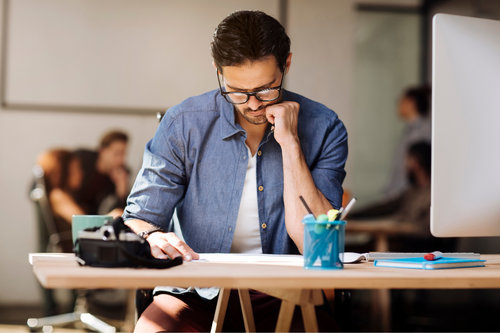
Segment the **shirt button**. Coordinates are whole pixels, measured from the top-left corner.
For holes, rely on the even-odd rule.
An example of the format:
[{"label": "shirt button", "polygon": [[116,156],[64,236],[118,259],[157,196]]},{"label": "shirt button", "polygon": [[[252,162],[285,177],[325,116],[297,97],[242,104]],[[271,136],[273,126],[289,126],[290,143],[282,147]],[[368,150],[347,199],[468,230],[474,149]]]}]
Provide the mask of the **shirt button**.
[{"label": "shirt button", "polygon": [[232,231],[232,227],[229,227],[229,231],[231,232]]},{"label": "shirt button", "polygon": [[262,223],[262,225],[261,225],[264,230],[267,226],[266,223]]},{"label": "shirt button", "polygon": [[259,191],[263,192],[262,191],[264,190],[263,186],[259,186],[258,190],[259,188]]},{"label": "shirt button", "polygon": [[259,149],[258,154],[258,156],[261,156],[262,153]]}]

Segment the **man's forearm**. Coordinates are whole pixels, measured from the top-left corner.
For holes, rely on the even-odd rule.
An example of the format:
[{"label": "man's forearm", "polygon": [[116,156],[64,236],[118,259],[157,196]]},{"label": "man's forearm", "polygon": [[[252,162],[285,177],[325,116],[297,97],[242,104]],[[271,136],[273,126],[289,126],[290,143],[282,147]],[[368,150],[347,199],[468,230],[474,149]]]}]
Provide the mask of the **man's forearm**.
[{"label": "man's forearm", "polygon": [[305,200],[315,216],[322,214],[326,214],[328,210],[333,208],[329,202],[318,189],[315,184],[310,171],[307,165],[299,141],[298,142],[282,147],[283,161],[284,187],[285,220],[288,233],[297,246],[301,254],[303,247],[303,234],[302,217],[308,213],[299,197],[302,196]]}]

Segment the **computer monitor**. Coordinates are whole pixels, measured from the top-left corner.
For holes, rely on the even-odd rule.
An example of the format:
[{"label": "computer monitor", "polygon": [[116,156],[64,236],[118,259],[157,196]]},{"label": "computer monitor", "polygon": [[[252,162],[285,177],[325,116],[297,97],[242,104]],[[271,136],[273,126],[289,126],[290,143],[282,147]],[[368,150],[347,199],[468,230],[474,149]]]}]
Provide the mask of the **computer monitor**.
[{"label": "computer monitor", "polygon": [[438,237],[463,237],[500,236],[500,21],[443,14],[436,14],[433,20],[433,62],[432,77],[433,95],[432,102],[433,136],[431,199],[431,233]]}]

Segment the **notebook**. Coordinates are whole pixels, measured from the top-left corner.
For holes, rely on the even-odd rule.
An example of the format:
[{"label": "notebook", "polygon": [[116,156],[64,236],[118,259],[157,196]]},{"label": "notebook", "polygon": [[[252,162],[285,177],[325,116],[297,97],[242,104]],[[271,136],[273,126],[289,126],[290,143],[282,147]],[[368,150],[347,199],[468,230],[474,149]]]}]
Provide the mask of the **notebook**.
[{"label": "notebook", "polygon": [[386,260],[375,260],[374,266],[381,267],[410,268],[408,269],[424,269],[428,270],[437,269],[463,268],[470,267],[483,267],[486,260],[474,259],[454,258],[444,257],[431,261],[429,261],[421,257],[422,258],[405,258]]}]

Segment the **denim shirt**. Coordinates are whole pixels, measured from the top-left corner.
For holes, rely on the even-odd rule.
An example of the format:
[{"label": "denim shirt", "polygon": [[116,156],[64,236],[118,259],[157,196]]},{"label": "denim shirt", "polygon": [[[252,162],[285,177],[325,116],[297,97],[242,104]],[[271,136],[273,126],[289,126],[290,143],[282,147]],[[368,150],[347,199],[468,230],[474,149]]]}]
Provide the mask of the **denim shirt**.
[{"label": "denim shirt", "polygon": [[[236,224],[248,162],[245,140],[247,136],[245,131],[236,121],[233,105],[224,100],[218,89],[186,100],[168,110],[162,120],[153,139],[146,145],[142,167],[133,186],[124,215],[125,220],[140,219],[165,230],[169,229],[173,212],[177,208],[177,214],[185,241],[197,253],[229,253]],[[294,93],[283,91],[284,100],[297,102],[300,106],[298,121],[298,133],[305,160],[310,170],[316,186],[337,210],[341,204],[343,191],[341,186],[345,176],[344,168],[347,157],[347,132],[337,114],[323,105]],[[283,167],[281,147],[276,141],[269,125],[258,150],[256,171],[257,177],[258,211],[263,254],[299,254],[298,249],[286,231],[283,195]]]}]

